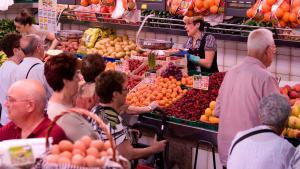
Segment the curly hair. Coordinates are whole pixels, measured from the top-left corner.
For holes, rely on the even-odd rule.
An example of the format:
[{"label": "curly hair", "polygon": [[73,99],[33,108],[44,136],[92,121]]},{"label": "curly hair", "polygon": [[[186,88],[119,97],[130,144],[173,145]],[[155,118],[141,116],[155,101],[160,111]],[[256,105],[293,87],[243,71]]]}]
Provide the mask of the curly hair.
[{"label": "curly hair", "polygon": [[14,21],[23,25],[28,25],[26,24],[32,25],[34,23],[34,19],[28,11],[24,9],[24,10],[21,11],[19,15],[15,17]]},{"label": "curly hair", "polygon": [[44,74],[48,83],[53,90],[57,92],[61,91],[64,87],[64,83],[63,81],[64,79],[68,80],[72,80],[74,76],[79,65],[75,56],[70,53],[63,53],[56,56],[52,57],[45,63],[44,70]]},{"label": "curly hair", "polygon": [[104,71],[106,66],[104,60],[100,55],[96,54],[91,54],[89,55],[88,55],[82,59],[82,63],[81,72],[85,81],[88,82],[95,82],[95,78],[101,73]]},{"label": "curly hair", "polygon": [[6,35],[2,38],[4,39],[1,39],[0,44],[0,50],[2,50],[8,57],[12,57],[14,54],[13,49],[15,48],[19,48],[20,46],[20,39],[23,37],[19,34],[13,33],[11,33]]},{"label": "curly hair", "polygon": [[96,92],[100,99],[100,102],[103,103],[111,103],[113,95],[113,92],[117,92],[122,93],[123,87],[123,85],[126,80],[126,76],[124,73],[116,71],[112,71],[110,70],[100,74],[96,79]]}]

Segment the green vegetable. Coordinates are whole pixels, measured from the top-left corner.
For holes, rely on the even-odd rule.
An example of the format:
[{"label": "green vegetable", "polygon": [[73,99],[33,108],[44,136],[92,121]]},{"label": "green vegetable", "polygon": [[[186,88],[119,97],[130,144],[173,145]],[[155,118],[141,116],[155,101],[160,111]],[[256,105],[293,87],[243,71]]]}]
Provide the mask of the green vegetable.
[{"label": "green vegetable", "polygon": [[13,20],[6,19],[2,19],[1,21],[0,19],[0,40],[7,34],[9,33],[16,32],[16,30]]}]

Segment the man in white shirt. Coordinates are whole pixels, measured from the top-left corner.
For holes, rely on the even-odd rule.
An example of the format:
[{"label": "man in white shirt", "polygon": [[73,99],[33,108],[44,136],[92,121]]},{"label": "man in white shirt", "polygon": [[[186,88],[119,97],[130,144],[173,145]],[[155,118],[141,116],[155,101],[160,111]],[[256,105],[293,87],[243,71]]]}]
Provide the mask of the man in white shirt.
[{"label": "man in white shirt", "polygon": [[259,117],[262,125],[252,128],[248,130],[237,133],[233,141],[229,150],[229,156],[227,165],[227,169],[286,169],[289,167],[291,159],[295,152],[295,147],[286,140],[280,136],[283,130],[291,111],[291,108],[287,98],[279,94],[271,94],[270,96],[264,97],[260,103],[260,112]]},{"label": "man in white shirt", "polygon": [[13,79],[12,80],[12,75],[15,70],[20,62],[22,61],[24,57],[24,53],[22,51],[20,47],[20,40],[22,36],[18,34],[12,33],[14,34],[7,34],[0,42],[0,50],[1,50],[7,55],[8,59],[1,65],[0,70],[0,103],[2,108],[2,112],[0,109],[1,115],[1,124],[3,125],[7,124],[10,120],[8,119],[6,106],[5,108],[4,104],[5,100],[6,100],[7,92],[9,88],[12,83]]},{"label": "man in white shirt", "polygon": [[46,91],[46,95],[48,100],[52,94],[53,90],[51,88],[48,84],[44,75],[44,62],[43,64],[42,60],[44,57],[44,51],[43,42],[40,38],[39,36],[31,34],[32,35],[26,35],[22,37],[20,41],[20,45],[25,55],[25,57],[16,70],[14,75],[15,77],[15,81],[21,80],[24,79],[31,79],[40,81],[41,83],[44,87]]}]

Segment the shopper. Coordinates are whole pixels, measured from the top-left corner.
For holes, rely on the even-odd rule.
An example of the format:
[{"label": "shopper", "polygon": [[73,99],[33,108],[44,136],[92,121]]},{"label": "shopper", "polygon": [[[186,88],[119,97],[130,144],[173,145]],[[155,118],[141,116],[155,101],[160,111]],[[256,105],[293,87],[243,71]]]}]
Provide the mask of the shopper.
[{"label": "shopper", "polygon": [[291,163],[289,164],[291,164],[289,169],[299,169],[300,167],[300,146],[298,145],[297,149],[296,147],[296,152],[294,154],[293,158],[291,159]]},{"label": "shopper", "polygon": [[226,167],[228,153],[230,145],[235,135],[240,131],[246,130],[261,124],[259,120],[259,103],[262,98],[272,93],[278,93],[279,91],[278,83],[271,73],[266,70],[271,65],[274,54],[276,50],[272,32],[266,29],[258,29],[251,32],[248,37],[247,48],[248,46],[248,56],[243,61],[243,62],[237,65],[227,72],[220,88],[215,111],[216,115],[220,117],[220,120],[218,134],[218,149],[222,165]]},{"label": "shopper", "polygon": [[1,124],[3,125],[8,124],[9,120],[7,116],[7,110],[4,105],[4,103],[7,93],[8,90],[13,81],[12,76],[13,73],[17,67],[19,63],[23,60],[24,56],[24,54],[21,49],[20,46],[20,40],[22,36],[18,34],[8,34],[5,36],[3,38],[0,42],[0,50],[1,50],[7,55],[8,59],[1,65],[0,70],[0,104],[2,108],[1,115]]},{"label": "shopper", "polygon": [[[120,112],[122,105],[124,105],[128,91],[127,86],[127,80],[126,76],[122,73],[115,71],[107,71],[98,76],[96,80],[96,92],[100,99],[100,103],[94,108],[94,112],[104,120],[107,124],[116,143],[118,152],[125,157],[130,160],[149,156],[150,155],[164,150],[166,144],[165,140],[157,142],[153,142],[155,143],[149,147],[145,148],[133,148],[130,140],[127,134],[127,128],[122,123],[122,119],[120,116]],[[100,134],[103,140],[107,139],[106,135],[102,131],[95,122],[91,122]]]},{"label": "shopper", "polygon": [[[45,74],[47,81],[54,91],[48,103],[47,113],[50,119],[52,120],[58,115],[65,111],[74,106],[73,103],[74,98],[76,95],[78,90],[79,74],[79,63],[73,55],[69,53],[62,53],[62,54],[52,57],[46,62],[45,67]],[[99,135],[94,131],[92,127],[86,119],[82,116],[74,113],[70,113],[65,115],[58,120],[57,123],[60,127],[62,127],[68,137],[73,141],[77,140],[84,136],[90,136],[95,139],[99,138]]]},{"label": "shopper", "polygon": [[282,95],[278,94],[272,94],[263,98],[261,102],[260,101],[259,117],[261,125],[255,127],[238,133],[235,137],[233,141],[229,150],[229,156],[227,166],[228,169],[264,169],[268,168],[277,169],[287,169],[289,165],[295,151],[295,147],[290,143],[282,137],[280,136],[284,128],[288,118],[291,112],[291,108],[288,99]]},{"label": "shopper", "polygon": [[210,73],[219,72],[217,62],[217,47],[216,40],[213,35],[204,32],[205,23],[202,17],[194,17],[192,18],[186,19],[184,20],[185,24],[185,28],[189,37],[188,40],[184,46],[184,47],[188,49],[188,70],[198,70],[198,71]]},{"label": "shopper", "polygon": [[83,77],[85,82],[84,84],[80,86],[78,94],[76,98],[76,107],[85,108],[83,109],[91,110],[99,101],[95,92],[95,80],[98,75],[104,71],[106,66],[104,60],[100,55],[96,54],[92,54],[85,56],[82,60],[81,73]]},{"label": "shopper", "polygon": [[27,10],[22,10],[19,15],[15,18],[14,23],[16,27],[16,30],[22,34],[23,35],[35,34],[39,36],[42,40],[43,42],[43,46],[45,49],[46,50],[51,49],[55,49],[55,48],[58,44],[59,43],[58,40],[56,40],[54,33],[52,33],[42,30],[40,30],[38,25],[33,25],[34,19],[29,13]]},{"label": "shopper", "polygon": [[[44,109],[45,109],[46,101],[45,91],[43,87],[39,81],[33,80],[21,80],[12,84],[8,91],[5,105],[8,111],[8,116],[11,121],[6,125],[0,128],[0,141],[13,139],[36,138],[45,137],[48,129],[51,123],[47,116],[45,116]],[[54,143],[58,143],[58,142],[67,138],[64,132],[60,127],[55,124],[51,133],[50,132],[50,137],[53,137]]]},{"label": "shopper", "polygon": [[13,76],[13,80],[16,81],[26,79],[32,79],[40,81],[41,83],[44,87],[46,91],[47,100],[50,97],[53,91],[49,85],[48,84],[43,73],[44,71],[44,64],[42,60],[44,56],[44,48],[43,48],[41,39],[36,35],[26,35],[21,38],[20,42],[20,46],[25,55],[25,57],[21,63],[20,63],[15,71],[12,76]]}]

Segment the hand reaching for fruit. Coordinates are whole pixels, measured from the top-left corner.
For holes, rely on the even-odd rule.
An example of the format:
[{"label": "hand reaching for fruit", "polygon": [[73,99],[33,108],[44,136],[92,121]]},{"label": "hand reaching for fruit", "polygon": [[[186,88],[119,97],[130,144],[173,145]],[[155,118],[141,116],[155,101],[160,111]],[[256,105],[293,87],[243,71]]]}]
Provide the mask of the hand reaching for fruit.
[{"label": "hand reaching for fruit", "polygon": [[165,140],[157,141],[157,136],[155,135],[154,141],[152,145],[151,145],[153,152],[157,152],[155,153],[159,152],[163,152],[165,149],[166,143],[167,145],[167,140]]}]

